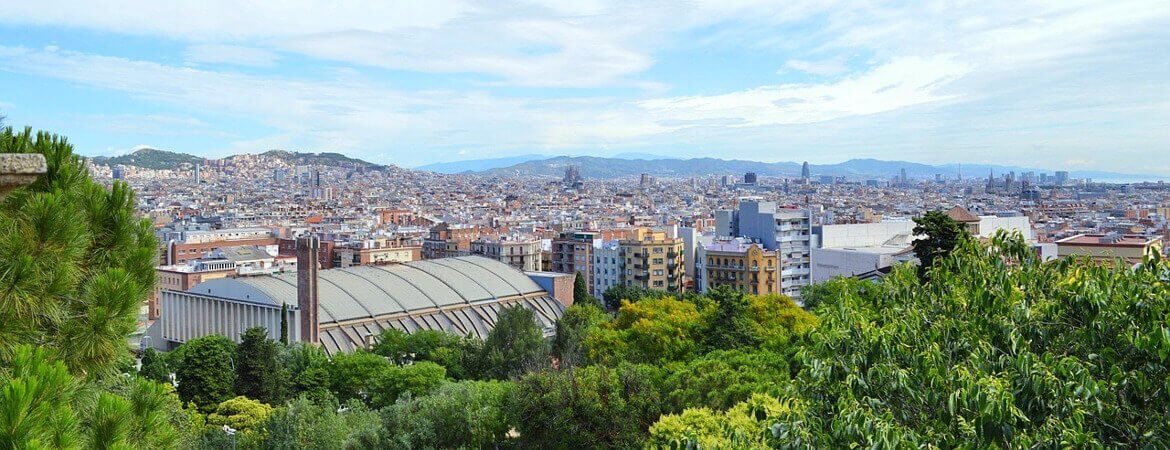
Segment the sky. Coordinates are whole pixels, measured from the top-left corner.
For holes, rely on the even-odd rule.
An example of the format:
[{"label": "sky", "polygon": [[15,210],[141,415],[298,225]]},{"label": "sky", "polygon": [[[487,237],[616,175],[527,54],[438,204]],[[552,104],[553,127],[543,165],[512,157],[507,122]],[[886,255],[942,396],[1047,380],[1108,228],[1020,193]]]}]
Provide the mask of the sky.
[{"label": "sky", "polygon": [[985,163],[1073,170],[1097,170],[1170,176],[1170,3],[1165,0],[955,1],[627,1],[519,2],[405,1],[110,1],[0,0],[0,112],[9,124],[64,133],[83,155],[117,155],[146,146],[212,157],[271,150],[334,151],[376,162],[411,167],[427,163],[531,154],[603,156],[634,152],[684,158],[707,157],[826,163],[862,158],[938,163]]}]

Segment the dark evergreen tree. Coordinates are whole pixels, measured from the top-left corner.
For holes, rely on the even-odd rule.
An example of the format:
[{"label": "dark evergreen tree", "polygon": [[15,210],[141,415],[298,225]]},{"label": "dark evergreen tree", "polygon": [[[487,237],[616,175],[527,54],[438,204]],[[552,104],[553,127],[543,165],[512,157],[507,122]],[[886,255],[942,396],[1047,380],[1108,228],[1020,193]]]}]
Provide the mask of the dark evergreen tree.
[{"label": "dark evergreen tree", "polygon": [[715,313],[708,323],[704,335],[704,344],[710,350],[726,350],[744,347],[754,347],[762,341],[755,330],[753,322],[748,315],[750,306],[750,302],[743,293],[725,286],[719,286],[711,291],[708,295],[715,303]]},{"label": "dark evergreen tree", "polygon": [[179,359],[175,372],[178,384],[178,393],[184,403],[193,403],[202,410],[207,411],[213,410],[218,404],[234,396],[235,372],[233,368],[236,362],[236,345],[229,339],[221,335],[210,335],[186,342],[178,349]]},{"label": "dark evergreen tree", "polygon": [[495,379],[515,379],[529,371],[541,369],[547,366],[549,353],[548,345],[544,338],[543,333],[537,324],[532,310],[519,306],[513,306],[499,310],[497,322],[485,341],[483,353],[485,376]]},{"label": "dark evergreen tree", "polygon": [[286,303],[282,303],[281,308],[280,335],[280,341],[282,344],[287,346],[289,343],[289,326],[287,314],[288,312],[288,306]]},{"label": "dark evergreen tree", "polygon": [[574,284],[574,304],[596,304],[597,300],[591,294],[585,277],[583,273],[578,271],[575,275]]},{"label": "dark evergreen tree", "polygon": [[171,382],[170,377],[170,370],[165,355],[160,354],[153,348],[148,347],[144,352],[141,361],[141,366],[138,372],[140,376],[155,381],[169,384]]},{"label": "dark evergreen tree", "polygon": [[284,401],[287,383],[286,374],[279,361],[279,349],[276,342],[268,337],[267,329],[261,327],[253,327],[245,331],[237,350],[238,360],[235,365],[236,371],[235,393],[272,405],[278,405]]},{"label": "dark evergreen tree", "polygon": [[925,236],[913,241],[914,252],[920,261],[919,276],[924,280],[928,278],[929,271],[937,261],[942,259],[951,254],[961,240],[967,238],[967,232],[961,224],[940,211],[931,211],[918,218],[913,219],[916,225],[913,230],[914,235]]}]

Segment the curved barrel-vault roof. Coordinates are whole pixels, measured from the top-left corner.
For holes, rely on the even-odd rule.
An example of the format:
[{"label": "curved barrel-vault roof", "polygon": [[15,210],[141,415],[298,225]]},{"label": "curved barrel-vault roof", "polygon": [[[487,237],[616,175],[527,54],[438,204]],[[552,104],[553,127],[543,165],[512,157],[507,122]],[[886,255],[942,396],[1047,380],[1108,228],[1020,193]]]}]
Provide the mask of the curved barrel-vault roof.
[{"label": "curved barrel-vault roof", "polygon": [[[498,311],[502,306],[521,305],[533,310],[543,328],[551,330],[564,307],[521,271],[499,261],[478,256],[465,256],[382,266],[359,266],[318,271],[319,312],[322,344],[330,353],[351,350],[362,343],[367,335],[376,335],[386,328],[395,328],[409,332],[425,329],[446,330],[457,334],[484,337],[495,323]],[[225,278],[206,281],[191,288],[188,292],[245,302],[276,306],[285,303],[295,308],[297,304],[297,273],[286,273],[275,276]]]}]

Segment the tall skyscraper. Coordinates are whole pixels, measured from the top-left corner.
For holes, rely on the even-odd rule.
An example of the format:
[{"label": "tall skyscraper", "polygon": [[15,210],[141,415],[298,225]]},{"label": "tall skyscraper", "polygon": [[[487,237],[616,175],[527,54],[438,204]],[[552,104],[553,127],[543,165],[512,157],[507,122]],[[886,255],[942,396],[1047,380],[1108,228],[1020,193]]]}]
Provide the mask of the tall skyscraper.
[{"label": "tall skyscraper", "polygon": [[905,168],[900,169],[900,183],[902,187],[908,187],[909,183],[907,173]]},{"label": "tall skyscraper", "polygon": [[1058,186],[1064,186],[1068,183],[1069,177],[1069,172],[1065,171],[1055,171],[1055,184]]},{"label": "tall skyscraper", "polygon": [[809,162],[805,161],[802,166],[802,178],[807,182],[810,178],[811,174]]},{"label": "tall skyscraper", "polygon": [[748,172],[744,174],[743,180],[744,184],[749,185],[753,185],[757,184],[758,180],[757,174],[754,172]]},{"label": "tall skyscraper", "polygon": [[195,165],[194,168],[194,179],[195,183],[200,183],[201,181],[201,170],[200,165]]}]

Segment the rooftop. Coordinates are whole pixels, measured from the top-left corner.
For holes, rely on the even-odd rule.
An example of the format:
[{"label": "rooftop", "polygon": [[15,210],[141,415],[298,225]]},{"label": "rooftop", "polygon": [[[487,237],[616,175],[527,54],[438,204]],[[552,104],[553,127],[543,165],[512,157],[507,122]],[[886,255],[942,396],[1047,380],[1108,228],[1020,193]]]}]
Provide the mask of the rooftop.
[{"label": "rooftop", "polygon": [[1094,233],[1090,234],[1083,234],[1063,239],[1057,241],[1056,244],[1061,245],[1094,246],[1123,247],[1144,247],[1155,244],[1162,239],[1159,237],[1150,237],[1138,235],[1123,234],[1111,234]]}]

